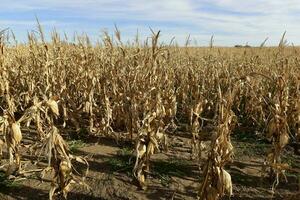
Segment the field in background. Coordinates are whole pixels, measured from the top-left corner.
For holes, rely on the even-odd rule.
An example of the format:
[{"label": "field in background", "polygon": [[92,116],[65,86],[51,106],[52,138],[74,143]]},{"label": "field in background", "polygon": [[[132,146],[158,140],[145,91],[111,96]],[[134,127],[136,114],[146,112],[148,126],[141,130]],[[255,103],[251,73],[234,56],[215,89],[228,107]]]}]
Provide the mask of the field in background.
[{"label": "field in background", "polygon": [[88,199],[196,199],[221,199],[231,195],[233,199],[296,199],[300,189],[299,167],[300,111],[300,71],[299,48],[285,46],[283,37],[278,48],[259,47],[255,48],[194,48],[160,45],[159,40],[159,33],[155,33],[145,42],[122,43],[120,33],[116,29],[114,40],[105,33],[101,43],[92,45],[87,36],[78,36],[74,42],[69,42],[67,36],[62,37],[53,32],[51,42],[46,42],[40,29],[39,33],[29,34],[28,44],[16,44],[12,38],[8,42],[2,37],[0,44],[0,145],[3,152],[1,163],[1,199],[45,199],[49,198]]}]

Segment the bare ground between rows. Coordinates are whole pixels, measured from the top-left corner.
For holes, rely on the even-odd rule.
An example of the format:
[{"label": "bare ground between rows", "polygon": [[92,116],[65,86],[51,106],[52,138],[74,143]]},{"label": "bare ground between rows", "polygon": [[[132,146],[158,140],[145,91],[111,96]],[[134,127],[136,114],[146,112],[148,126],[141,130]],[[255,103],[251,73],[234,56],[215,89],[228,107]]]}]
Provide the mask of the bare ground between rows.
[{"label": "bare ground between rows", "polygon": [[[182,199],[191,200],[196,198],[200,180],[203,176],[196,162],[190,159],[190,142],[188,133],[181,133],[170,137],[171,145],[168,152],[163,152],[155,154],[152,159],[151,174],[147,177],[148,189],[145,191],[139,190],[131,174],[134,158],[130,156],[132,147],[130,143],[117,143],[113,140],[105,138],[92,138],[83,142],[83,145],[75,149],[74,154],[86,157],[90,165],[90,170],[86,182],[93,189],[89,192],[78,186],[75,186],[67,199],[79,199],[119,200],[131,199],[129,200],[150,199],[160,200],[167,199]],[[299,181],[298,174],[292,173],[287,173],[288,183],[282,181],[277,188],[275,194],[272,193],[271,188],[272,183],[261,170],[265,154],[270,145],[257,143],[252,141],[248,142],[234,141],[235,153],[235,161],[227,168],[232,176],[234,195],[231,199],[259,199],[263,200],[272,199],[295,199],[299,198]],[[42,181],[37,176],[33,175],[10,185],[0,185],[0,199],[19,200],[28,199],[37,200],[48,199],[48,192],[51,182],[50,176]],[[293,166],[300,166],[300,159],[288,149],[285,153],[285,156]],[[23,158],[31,158],[23,148],[22,154]],[[208,141],[205,145],[209,145]],[[80,170],[81,166],[77,166]]]}]

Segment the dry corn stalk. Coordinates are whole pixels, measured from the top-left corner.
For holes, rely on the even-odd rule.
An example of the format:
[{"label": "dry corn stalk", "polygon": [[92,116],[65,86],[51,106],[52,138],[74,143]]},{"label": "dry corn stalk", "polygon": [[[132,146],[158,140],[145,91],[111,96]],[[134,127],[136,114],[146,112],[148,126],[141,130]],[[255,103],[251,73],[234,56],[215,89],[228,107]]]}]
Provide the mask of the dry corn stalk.
[{"label": "dry corn stalk", "polygon": [[[50,200],[58,198],[62,198],[67,199],[67,195],[70,190],[72,185],[77,184],[81,185],[87,188],[90,188],[85,184],[84,179],[88,172],[88,164],[86,160],[80,157],[72,156],[69,152],[68,146],[60,135],[58,130],[54,125],[49,132],[44,142],[45,147],[45,153],[48,157],[48,167],[44,169],[43,173],[48,172],[46,171],[53,170],[54,174],[51,185],[51,188],[49,192],[49,198]],[[73,166],[71,161],[74,159],[79,162],[87,165],[87,169],[84,175],[80,178],[74,174]]]},{"label": "dry corn stalk", "polygon": [[[161,100],[161,96],[158,94],[156,104],[151,104],[155,106],[155,112],[151,112],[147,114],[142,123],[142,128],[137,138],[135,151],[136,153],[136,160],[135,165],[133,169],[134,176],[138,182],[141,189],[147,189],[146,178],[147,174],[150,170],[150,159],[153,154],[157,151],[159,151],[159,145],[162,140],[165,136],[163,126],[164,128],[164,124],[162,120],[165,116],[165,110]],[[149,107],[150,109],[150,104]]]},{"label": "dry corn stalk", "polygon": [[[19,123],[26,122],[27,127],[29,127],[31,123],[31,121],[34,121],[37,131],[39,138],[42,139],[45,137],[45,132],[44,132],[42,124],[44,123],[48,123],[49,125],[53,124],[53,116],[58,118],[59,114],[58,103],[57,104],[58,98],[57,96],[52,96],[49,100],[39,101],[35,96],[33,100],[33,105],[24,111],[24,113],[20,119],[18,121]],[[50,116],[47,110],[50,109],[51,111]]]},{"label": "dry corn stalk", "polygon": [[286,180],[285,173],[285,169],[278,167],[285,163],[281,163],[281,154],[284,148],[289,142],[289,136],[287,119],[287,115],[286,113],[288,109],[289,104],[288,103],[289,92],[284,77],[279,76],[277,80],[275,87],[276,87],[275,94],[273,98],[274,104],[272,115],[271,119],[268,126],[267,138],[272,142],[273,146],[270,153],[268,153],[266,163],[268,165],[271,167],[271,174],[270,172],[271,177],[275,176],[274,182],[272,186],[272,190],[273,192],[279,183],[279,177],[282,173]]},{"label": "dry corn stalk", "polygon": [[202,127],[200,125],[200,121],[199,123],[201,112],[202,114],[203,108],[203,103],[204,102],[200,101],[195,105],[195,107],[191,109],[190,118],[190,123],[192,135],[192,155],[191,155],[193,160],[195,158],[201,159],[201,151],[202,142],[199,135],[200,132]]},{"label": "dry corn stalk", "polygon": [[3,125],[3,132],[5,136],[5,140],[9,156],[9,167],[7,171],[8,174],[12,173],[10,172],[12,164],[13,166],[14,161],[18,168],[19,171],[21,166],[19,151],[19,146],[22,139],[22,135],[21,131],[20,124],[19,122],[15,120],[14,115],[8,111],[4,111],[4,116],[2,121]]},{"label": "dry corn stalk", "polygon": [[[54,170],[54,175],[49,193],[49,199],[53,199],[55,197],[62,197],[66,199],[67,195],[71,188],[71,185],[76,183],[84,186],[88,188],[88,186],[84,183],[84,179],[88,171],[88,164],[86,160],[80,157],[73,156],[69,154],[68,146],[60,135],[58,129],[53,124],[53,117],[59,117],[59,111],[57,102],[59,97],[53,97],[48,100],[38,102],[35,97],[34,105],[25,110],[23,115],[17,122],[11,112],[6,111],[4,116],[1,120],[6,137],[6,141],[9,153],[10,166],[13,163],[15,156],[16,164],[20,167],[19,144],[22,138],[22,135],[20,127],[20,122],[26,122],[29,126],[32,119],[35,121],[39,133],[44,133],[41,126],[42,121],[50,126],[50,132],[46,135],[40,135],[44,143],[42,146],[46,146],[46,154],[48,157],[48,167],[44,169],[43,173],[50,170]],[[73,168],[71,160],[77,161],[87,165],[86,173],[80,178],[73,173]],[[50,109],[51,113],[48,114],[47,109]],[[40,117],[42,112],[44,117]]]},{"label": "dry corn stalk", "polygon": [[232,161],[233,151],[233,147],[231,143],[230,136],[231,132],[233,128],[235,115],[231,109],[232,104],[234,96],[234,92],[230,92],[227,98],[223,99],[221,93],[221,89],[219,89],[220,102],[218,108],[218,119],[217,130],[213,135],[211,141],[211,150],[208,157],[204,170],[204,179],[201,184],[198,195],[199,199],[204,200],[216,200],[222,198],[226,194],[230,196],[234,195],[233,194],[232,189],[232,183],[230,175],[224,168],[227,163]]},{"label": "dry corn stalk", "polygon": [[153,126],[153,122],[155,119],[156,115],[154,112],[147,120],[144,125],[145,129],[141,131],[140,130],[139,136],[137,139],[135,153],[136,151],[136,160],[135,165],[133,171],[134,176],[138,182],[141,189],[146,189],[146,180],[147,172],[149,172],[150,168],[150,159],[153,154],[157,151],[159,150],[159,143],[163,136],[163,133],[159,132],[160,128],[155,130],[152,126]]}]

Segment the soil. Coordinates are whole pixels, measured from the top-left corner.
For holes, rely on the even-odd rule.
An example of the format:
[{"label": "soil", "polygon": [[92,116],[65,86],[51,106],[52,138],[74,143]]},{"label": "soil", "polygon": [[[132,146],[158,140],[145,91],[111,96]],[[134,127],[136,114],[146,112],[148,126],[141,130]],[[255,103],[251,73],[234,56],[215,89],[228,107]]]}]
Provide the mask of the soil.
[{"label": "soil", "polygon": [[[191,200],[197,198],[197,191],[202,176],[201,165],[205,164],[205,159],[201,162],[199,167],[196,160],[191,160],[190,146],[190,137],[188,133],[179,132],[170,136],[169,141],[171,145],[167,152],[161,152],[154,155],[151,164],[151,172],[148,176],[147,182],[148,188],[144,191],[139,189],[133,179],[131,172],[134,161],[134,157],[130,157],[133,147],[131,143],[119,142],[119,145],[115,140],[104,138],[93,138],[83,142],[79,147],[73,149],[74,154],[85,157],[89,163],[89,173],[86,179],[86,183],[90,186],[91,191],[84,190],[81,186],[76,184],[68,196],[68,199],[115,200],[141,200],[145,199],[162,200],[178,200],[182,199]],[[233,137],[233,144],[235,148],[235,153],[234,162],[229,164],[227,168],[232,177],[234,195],[230,199],[239,199],[244,200],[251,199],[255,200],[278,199],[300,199],[299,186],[300,186],[299,175],[295,172],[287,172],[287,184],[282,178],[274,193],[271,189],[272,183],[265,172],[262,172],[262,167],[266,153],[271,146],[267,142],[254,140],[241,140]],[[4,184],[5,179],[1,179],[3,183],[0,186],[0,199],[17,200],[27,199],[34,200],[48,199],[48,193],[51,183],[51,176],[45,177],[42,181],[37,173],[20,180],[17,178],[15,181]],[[293,154],[292,148],[287,147],[283,157],[286,161],[296,169],[300,171],[300,157]],[[22,152],[22,159],[30,159],[28,152],[24,150]],[[204,144],[209,146],[209,140]],[[82,166],[78,165],[79,170]]]}]

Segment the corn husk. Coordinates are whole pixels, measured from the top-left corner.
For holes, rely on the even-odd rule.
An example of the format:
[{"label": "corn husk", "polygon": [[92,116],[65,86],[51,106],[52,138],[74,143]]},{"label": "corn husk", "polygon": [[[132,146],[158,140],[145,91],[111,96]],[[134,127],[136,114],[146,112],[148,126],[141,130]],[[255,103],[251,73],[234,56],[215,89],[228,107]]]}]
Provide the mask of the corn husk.
[{"label": "corn husk", "polygon": [[49,99],[46,103],[47,105],[56,116],[59,116],[59,110],[58,106],[57,101],[53,100],[54,99]]},{"label": "corn husk", "polygon": [[279,144],[281,148],[282,148],[287,145],[289,141],[289,137],[288,133],[284,133],[286,134],[282,134],[281,133],[280,138]]},{"label": "corn husk", "polygon": [[22,135],[20,127],[21,126],[17,123],[12,123],[11,127],[12,131],[12,138],[14,142],[15,140],[15,145],[20,143],[22,139]]}]

